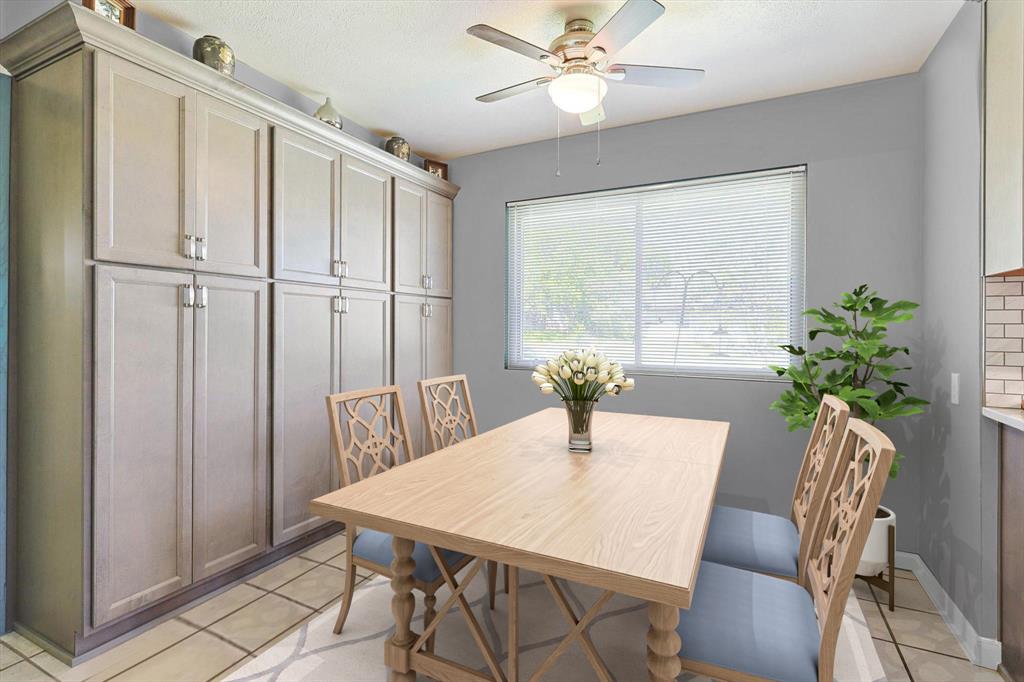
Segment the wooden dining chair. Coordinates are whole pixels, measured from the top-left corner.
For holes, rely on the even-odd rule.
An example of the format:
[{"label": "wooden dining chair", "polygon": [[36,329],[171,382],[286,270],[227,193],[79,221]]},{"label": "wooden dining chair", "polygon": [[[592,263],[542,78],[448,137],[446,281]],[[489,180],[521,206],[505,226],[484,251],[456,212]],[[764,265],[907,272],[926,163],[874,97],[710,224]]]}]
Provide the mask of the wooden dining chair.
[{"label": "wooden dining chair", "polygon": [[819,518],[825,495],[825,486],[837,459],[840,444],[850,413],[850,407],[837,397],[826,395],[821,402],[797,479],[791,506],[790,518],[739,508],[717,505],[713,509],[706,537],[703,560],[768,574],[802,583],[815,523]]},{"label": "wooden dining chair", "polygon": [[676,631],[682,640],[681,665],[684,670],[731,682],[749,682],[756,680],[831,681],[839,631],[853,580],[895,453],[892,443],[881,431],[859,419],[850,419],[844,431],[837,463],[828,479],[821,519],[815,524],[807,569],[807,587],[789,581],[734,567],[702,561],[690,610],[680,610]]},{"label": "wooden dining chair", "polygon": [[[459,374],[418,380],[418,386],[424,423],[430,436],[431,452],[439,450],[479,434],[466,374]],[[497,561],[488,561],[489,607],[494,610],[497,578]],[[504,565],[504,589],[507,595],[509,591],[509,567]]]},{"label": "wooden dining chair", "polygon": [[478,434],[477,424],[468,385],[468,380],[465,374],[459,374],[428,379],[418,380],[418,385],[423,418],[430,437],[431,452],[435,451],[462,441]]},{"label": "wooden dining chair", "polygon": [[[346,392],[327,396],[326,403],[331,426],[332,440],[342,483],[347,486],[416,458],[415,449],[411,446],[400,386],[387,386],[372,389]],[[386,577],[391,577],[392,535],[348,525],[346,529],[347,543],[345,589],[334,633],[341,634],[350,608],[355,584],[355,567],[360,567]],[[424,628],[436,617],[436,592],[446,581],[431,555],[430,546],[416,542],[413,555],[416,565],[413,574],[414,588],[424,593]],[[454,573],[466,566],[473,558],[457,552],[438,548],[441,555]]]}]

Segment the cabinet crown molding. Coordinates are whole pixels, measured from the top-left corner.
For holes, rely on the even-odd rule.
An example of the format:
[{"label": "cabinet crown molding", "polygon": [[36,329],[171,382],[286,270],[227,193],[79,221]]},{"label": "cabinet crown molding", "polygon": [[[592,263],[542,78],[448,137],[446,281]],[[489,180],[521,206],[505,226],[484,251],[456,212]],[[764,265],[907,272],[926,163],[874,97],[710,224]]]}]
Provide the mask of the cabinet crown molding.
[{"label": "cabinet crown molding", "polygon": [[398,177],[402,177],[450,198],[457,196],[459,187],[395,157],[380,149],[349,134],[331,127],[306,114],[219,72],[76,4],[66,2],[34,20],[0,42],[0,61],[17,80],[84,45],[103,50],[180,81],[189,86],[264,117],[271,123],[292,129],[328,144],[342,152],[362,158]]}]

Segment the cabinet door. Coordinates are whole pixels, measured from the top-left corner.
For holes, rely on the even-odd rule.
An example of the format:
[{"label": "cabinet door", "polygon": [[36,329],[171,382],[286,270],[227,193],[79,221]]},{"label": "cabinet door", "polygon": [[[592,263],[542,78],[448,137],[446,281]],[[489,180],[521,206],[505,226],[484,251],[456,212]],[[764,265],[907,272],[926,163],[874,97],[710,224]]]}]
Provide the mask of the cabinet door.
[{"label": "cabinet door", "polygon": [[394,193],[394,291],[406,293],[424,293],[425,257],[424,243],[426,231],[427,199],[427,189],[396,177]]},{"label": "cabinet door", "polygon": [[95,272],[95,303],[93,561],[93,626],[106,623],[177,591],[192,582],[192,449],[193,309],[187,305],[192,275],[97,265]]},{"label": "cabinet door", "polygon": [[346,155],[342,157],[341,207],[341,260],[340,271],[342,285],[384,290],[388,290],[391,279],[391,175],[363,161]]},{"label": "cabinet door", "polygon": [[207,96],[200,96],[197,104],[196,202],[197,270],[237,275],[266,276],[268,272],[269,250],[268,211],[269,205],[268,124],[259,117]]},{"label": "cabinet door", "polygon": [[426,265],[425,269],[428,279],[427,284],[431,296],[450,297],[452,293],[452,215],[453,201],[433,192],[428,192],[426,216]]},{"label": "cabinet door", "polygon": [[273,208],[274,222],[274,276],[279,279],[338,285],[339,279],[334,263],[339,257],[339,174],[340,154],[332,148],[280,127],[274,129],[274,156]]},{"label": "cabinet door", "polygon": [[410,441],[417,456],[424,454],[424,437],[425,431],[419,401],[417,381],[424,378],[424,368],[426,344],[425,333],[424,301],[422,297],[395,295],[394,302],[394,380],[402,389],[406,419],[410,429]]},{"label": "cabinet door", "polygon": [[94,254],[97,259],[167,267],[191,268],[189,240],[194,238],[195,92],[182,84],[119,58],[97,50],[95,64],[95,187]]},{"label": "cabinet door", "polygon": [[311,515],[308,509],[309,501],[336,488],[336,466],[331,444],[325,397],[339,391],[340,315],[334,311],[337,289],[278,283],[274,285],[273,416],[273,543],[277,544],[299,536],[323,524],[324,520]]},{"label": "cabinet door", "polygon": [[430,298],[427,302],[426,330],[425,335],[425,377],[429,378],[452,375],[453,371],[452,350],[452,303],[451,299]]},{"label": "cabinet door", "polygon": [[1020,2],[990,2],[985,7],[986,26],[984,159],[985,167],[985,273],[994,275],[1024,268],[1024,5]]},{"label": "cabinet door", "polygon": [[261,553],[267,545],[268,474],[267,425],[269,370],[267,356],[269,314],[266,283],[238,278],[198,276],[195,313],[195,374],[193,478],[193,529],[194,579],[199,580]]},{"label": "cabinet door", "polygon": [[341,323],[341,368],[340,391],[346,391],[366,389],[389,385],[391,364],[391,296],[386,293],[367,292],[354,290],[342,290]]}]

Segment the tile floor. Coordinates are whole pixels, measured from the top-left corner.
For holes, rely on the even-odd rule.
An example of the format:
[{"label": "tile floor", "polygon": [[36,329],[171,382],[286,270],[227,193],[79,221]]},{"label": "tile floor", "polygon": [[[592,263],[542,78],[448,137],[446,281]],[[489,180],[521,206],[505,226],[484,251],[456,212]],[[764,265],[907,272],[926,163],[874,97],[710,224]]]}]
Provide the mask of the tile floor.
[{"label": "tile floor", "polygon": [[[331,537],[297,556],[280,562],[130,640],[71,669],[15,632],[0,637],[0,681],[11,682],[104,680],[158,682],[174,680],[218,680],[245,663],[318,613],[336,609],[343,583],[345,540],[343,533]],[[972,665],[917,580],[909,572],[897,570],[896,611],[888,612],[886,595],[858,580],[854,585],[890,682],[1003,682],[998,673]],[[371,574],[360,572],[360,585]]]},{"label": "tile floor", "polygon": [[888,611],[888,594],[859,580],[855,581],[854,588],[869,624],[875,644],[889,682],[1003,682],[1002,677],[994,671],[974,666],[968,659],[962,648],[937,611],[923,588],[910,571],[897,570],[895,612]]},{"label": "tile floor", "polygon": [[[0,636],[0,682],[28,682],[57,680],[73,682],[116,680],[155,682],[213,680],[222,678],[320,612],[336,609],[343,588],[346,544],[344,532],[320,542],[297,556],[282,561],[126,642],[84,662],[72,669],[17,633]],[[359,569],[357,587],[371,575]]]}]

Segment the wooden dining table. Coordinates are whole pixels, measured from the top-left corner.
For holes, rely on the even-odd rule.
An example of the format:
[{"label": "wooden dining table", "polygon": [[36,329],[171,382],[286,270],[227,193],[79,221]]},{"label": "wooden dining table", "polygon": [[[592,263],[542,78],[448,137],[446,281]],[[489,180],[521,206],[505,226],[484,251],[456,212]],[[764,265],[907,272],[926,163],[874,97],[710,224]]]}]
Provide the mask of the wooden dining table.
[{"label": "wooden dining table", "polygon": [[[600,411],[593,416],[593,452],[579,455],[567,451],[567,420],[563,410],[551,407],[312,500],[311,509],[314,514],[354,526],[393,534],[392,601],[396,632],[385,644],[385,661],[392,681],[415,680],[417,671],[438,680],[518,680],[518,568],[541,573],[570,629],[568,635],[530,679],[537,679],[570,644],[578,640],[600,679],[612,678],[585,630],[612,594],[623,594],[648,601],[647,666],[650,680],[674,680],[680,671],[679,610],[691,605],[729,429],[729,423]],[[508,673],[499,666],[465,599],[464,591],[486,559],[510,566]],[[440,552],[431,550],[453,593],[421,634],[412,630],[414,542],[478,557],[458,580],[447,567]],[[433,654],[432,637],[441,618],[458,605],[489,667],[491,676]],[[586,613],[576,614],[554,577],[603,589],[604,593]]]}]

